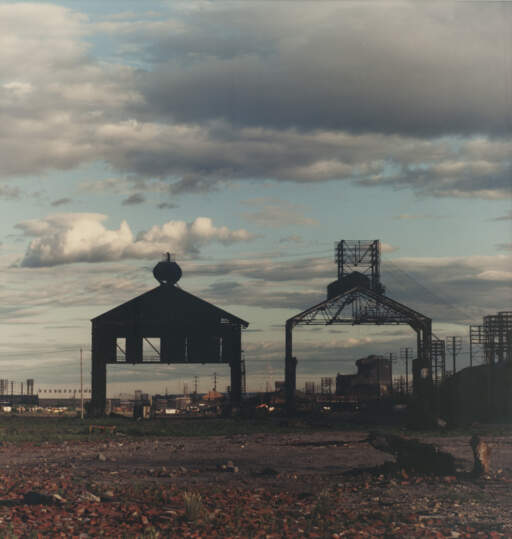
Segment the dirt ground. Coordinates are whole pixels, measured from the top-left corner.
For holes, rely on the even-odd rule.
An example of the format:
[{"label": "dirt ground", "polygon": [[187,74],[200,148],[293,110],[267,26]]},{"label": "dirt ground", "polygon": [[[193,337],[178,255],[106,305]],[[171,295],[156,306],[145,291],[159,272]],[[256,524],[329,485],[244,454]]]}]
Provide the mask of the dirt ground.
[{"label": "dirt ground", "polygon": [[409,474],[395,467],[393,457],[369,446],[366,431],[328,431],[286,434],[261,434],[184,438],[130,438],[118,434],[88,441],[49,443],[3,443],[0,448],[0,537],[323,537],[479,537],[512,537],[512,436],[489,436],[484,439],[492,444],[492,474],[476,480],[471,474],[473,459],[468,436],[419,437],[457,456],[458,470],[455,476],[438,477]]}]

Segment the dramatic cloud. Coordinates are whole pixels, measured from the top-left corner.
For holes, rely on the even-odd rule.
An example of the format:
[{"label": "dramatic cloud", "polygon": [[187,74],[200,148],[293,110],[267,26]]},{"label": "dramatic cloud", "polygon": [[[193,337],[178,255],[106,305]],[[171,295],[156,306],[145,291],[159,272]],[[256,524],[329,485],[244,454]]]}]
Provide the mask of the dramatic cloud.
[{"label": "dramatic cloud", "polygon": [[[236,4],[206,3],[199,9],[176,10],[173,16],[147,14],[137,21],[130,15],[92,23],[85,16],[57,5],[16,3],[0,6],[1,31],[0,64],[3,81],[0,86],[0,114],[4,134],[0,148],[0,175],[7,177],[71,168],[99,160],[128,176],[138,192],[146,192],[139,184],[150,179],[151,187],[171,194],[206,193],[234,180],[262,180],[310,182],[349,180],[365,186],[408,187],[423,195],[498,199],[510,196],[510,130],[512,109],[504,75],[509,71],[500,52],[510,48],[511,11],[494,3],[420,4],[411,2],[394,6],[324,2],[273,3],[270,23],[267,3],[245,2]],[[93,31],[101,38],[106,32],[117,46],[117,63],[95,60],[87,41]],[[109,186],[125,194],[133,193],[124,179]],[[145,59],[145,68],[132,68],[130,52]]]},{"label": "dramatic cloud", "polygon": [[167,116],[182,122],[199,122],[221,118],[233,124],[285,128],[340,130],[428,135],[508,132],[510,128],[505,118],[510,102],[503,74],[509,67],[500,51],[510,47],[508,29],[512,24],[510,11],[495,6],[460,3],[455,5],[406,3],[396,4],[354,4],[326,2],[273,3],[271,22],[266,2],[247,2],[236,4],[222,3],[204,3],[201,10],[192,10],[177,20],[110,24],[109,32],[137,45],[135,51],[151,54],[157,67],[139,80],[149,115]]},{"label": "dramatic cloud", "polygon": [[189,223],[182,221],[170,221],[161,226],[154,226],[146,232],[141,232],[135,239],[127,222],[123,221],[118,230],[109,230],[103,224],[107,216],[100,214],[82,213],[84,214],[61,214],[53,215],[41,220],[31,220],[19,223],[16,227],[23,231],[25,235],[33,237],[20,264],[23,267],[40,267],[81,262],[100,262],[134,258],[156,258],[166,251],[182,254],[197,254],[202,246],[212,243],[220,243],[226,245],[250,240],[252,236],[244,229],[232,231],[225,227],[215,227],[210,218],[200,217]]}]

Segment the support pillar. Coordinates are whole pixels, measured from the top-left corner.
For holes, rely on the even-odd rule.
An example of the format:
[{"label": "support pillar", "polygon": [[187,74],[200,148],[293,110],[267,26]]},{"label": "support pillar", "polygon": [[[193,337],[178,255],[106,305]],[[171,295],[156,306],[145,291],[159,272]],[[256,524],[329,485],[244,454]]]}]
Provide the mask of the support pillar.
[{"label": "support pillar", "polygon": [[288,320],[286,323],[285,344],[285,388],[287,413],[290,415],[294,415],[296,410],[296,373],[297,359],[293,357],[292,346],[292,333],[294,325],[292,321]]},{"label": "support pillar", "polygon": [[232,328],[232,334],[233,358],[230,364],[231,376],[230,383],[231,381],[231,401],[232,407],[237,408],[241,405],[242,381],[241,356],[241,326],[237,326]]},{"label": "support pillar", "polygon": [[90,406],[88,412],[88,416],[93,417],[101,417],[105,415],[106,399],[106,351],[109,347],[110,342],[113,338],[109,335],[99,331],[93,327],[92,334],[92,348],[91,399]]},{"label": "support pillar", "polygon": [[420,421],[429,422],[437,413],[433,387],[432,368],[432,343],[431,320],[428,320],[420,326],[414,327],[417,334],[417,357],[413,362],[413,396],[418,405],[418,409],[421,413]]}]

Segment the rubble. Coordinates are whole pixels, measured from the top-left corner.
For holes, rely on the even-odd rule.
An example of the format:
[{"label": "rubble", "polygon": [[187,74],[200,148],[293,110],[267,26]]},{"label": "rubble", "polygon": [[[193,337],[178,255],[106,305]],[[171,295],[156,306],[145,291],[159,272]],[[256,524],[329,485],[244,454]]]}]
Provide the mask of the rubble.
[{"label": "rubble", "polygon": [[[0,450],[0,531],[8,530],[8,537],[115,537],[238,537],[243,536],[266,537],[415,537],[423,535],[442,537],[485,537],[512,536],[512,527],[510,491],[512,487],[512,436],[484,437],[487,444],[499,443],[500,451],[493,453],[495,473],[490,471],[485,481],[476,481],[472,475],[473,455],[467,436],[421,437],[417,442],[435,446],[461,460],[462,470],[442,478],[405,469],[399,470],[388,453],[377,451],[370,445],[367,432],[341,431],[270,434],[250,436],[245,448],[241,448],[240,439],[221,436],[186,438],[149,438],[125,438],[122,447],[116,446],[116,462],[98,460],[98,454],[109,449],[97,440],[67,442],[68,451],[59,441],[43,445],[6,443]],[[169,462],[170,448],[179,444],[184,446]],[[226,473],[221,474],[216,466],[220,454]],[[189,492],[188,517],[183,494]]]}]

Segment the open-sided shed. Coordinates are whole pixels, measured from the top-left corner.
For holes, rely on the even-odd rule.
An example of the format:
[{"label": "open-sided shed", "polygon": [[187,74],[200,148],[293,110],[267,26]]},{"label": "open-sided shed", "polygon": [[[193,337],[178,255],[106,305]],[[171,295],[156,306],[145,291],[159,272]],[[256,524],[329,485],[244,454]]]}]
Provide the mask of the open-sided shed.
[{"label": "open-sided shed", "polygon": [[[194,364],[217,363],[229,364],[231,371],[231,400],[234,405],[239,404],[241,397],[241,329],[248,327],[248,322],[193,295],[176,286],[177,279],[166,279],[157,274],[157,268],[166,263],[176,274],[176,268],[181,271],[168,257],[167,262],[161,263],[155,267],[155,276],[161,282],[159,286],[92,319],[92,394],[89,414],[96,417],[104,415],[106,400],[106,370],[108,364],[158,364],[187,363]],[[143,353],[144,340],[151,346],[152,354],[146,357]]]}]

